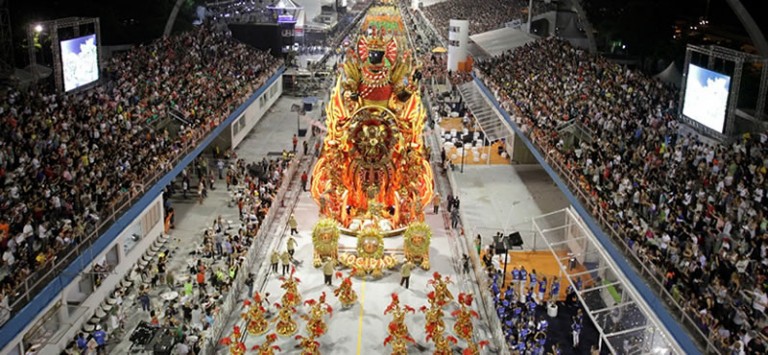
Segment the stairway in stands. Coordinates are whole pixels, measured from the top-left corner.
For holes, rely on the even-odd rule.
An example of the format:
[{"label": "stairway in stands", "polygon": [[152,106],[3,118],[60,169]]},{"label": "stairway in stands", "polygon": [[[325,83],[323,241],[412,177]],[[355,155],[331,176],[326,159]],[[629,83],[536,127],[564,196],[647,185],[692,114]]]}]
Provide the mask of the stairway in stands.
[{"label": "stairway in stands", "polygon": [[500,113],[486,100],[482,93],[474,82],[471,81],[458,86],[459,91],[466,106],[477,120],[481,128],[490,142],[492,142],[510,135],[510,131],[507,128]]}]

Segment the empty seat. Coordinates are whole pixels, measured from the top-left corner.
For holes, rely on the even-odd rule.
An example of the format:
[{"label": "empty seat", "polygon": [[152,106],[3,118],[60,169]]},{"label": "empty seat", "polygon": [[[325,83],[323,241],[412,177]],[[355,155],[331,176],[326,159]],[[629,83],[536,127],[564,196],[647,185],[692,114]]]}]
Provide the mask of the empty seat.
[{"label": "empty seat", "polygon": [[107,315],[107,314],[103,309],[99,308],[98,308],[95,313],[94,316],[100,320],[105,318]]}]

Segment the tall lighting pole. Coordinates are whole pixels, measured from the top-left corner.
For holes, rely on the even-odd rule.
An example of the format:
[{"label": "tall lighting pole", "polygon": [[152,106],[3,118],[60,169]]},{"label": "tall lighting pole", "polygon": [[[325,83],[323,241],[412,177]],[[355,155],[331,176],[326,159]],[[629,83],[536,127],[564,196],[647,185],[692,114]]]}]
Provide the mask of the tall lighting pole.
[{"label": "tall lighting pole", "polygon": [[529,34],[531,31],[532,11],[533,10],[532,8],[533,0],[529,0],[528,11],[527,31]]}]

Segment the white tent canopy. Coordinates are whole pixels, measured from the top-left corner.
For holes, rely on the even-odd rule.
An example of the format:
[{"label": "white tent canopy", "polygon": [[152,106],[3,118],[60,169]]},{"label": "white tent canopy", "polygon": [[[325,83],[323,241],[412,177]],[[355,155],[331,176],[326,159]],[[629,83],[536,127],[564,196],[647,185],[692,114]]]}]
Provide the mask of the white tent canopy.
[{"label": "white tent canopy", "polygon": [[506,27],[470,36],[470,39],[480,48],[491,56],[496,56],[501,54],[508,50],[516,48],[524,45],[535,40],[534,36],[518,29]]},{"label": "white tent canopy", "polygon": [[677,67],[673,61],[667,68],[658,74],[653,77],[665,83],[674,85],[674,86],[680,88],[682,81],[682,75],[680,71]]}]

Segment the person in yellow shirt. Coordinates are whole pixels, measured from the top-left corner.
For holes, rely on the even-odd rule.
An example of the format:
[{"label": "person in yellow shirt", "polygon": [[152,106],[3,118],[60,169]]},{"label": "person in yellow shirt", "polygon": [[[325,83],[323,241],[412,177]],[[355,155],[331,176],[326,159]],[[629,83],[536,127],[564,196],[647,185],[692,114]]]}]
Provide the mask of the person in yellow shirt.
[{"label": "person in yellow shirt", "polygon": [[407,290],[409,287],[409,279],[411,275],[411,272],[414,266],[414,264],[409,260],[407,260],[401,267],[400,274],[401,272],[401,279],[400,286],[406,285],[404,286]]},{"label": "person in yellow shirt", "polygon": [[280,255],[279,253],[276,249],[272,254],[270,259],[272,272],[277,273],[278,271],[278,263],[280,260]]},{"label": "person in yellow shirt", "polygon": [[297,227],[298,227],[297,221],[294,214],[291,214],[288,221],[288,224],[290,228],[290,235],[292,236],[295,234],[299,234],[298,231]]},{"label": "person in yellow shirt", "polygon": [[289,254],[292,259],[295,252],[295,249],[297,245],[297,243],[293,237],[289,237],[288,241],[287,242],[287,251]]},{"label": "person in yellow shirt", "polygon": [[441,201],[441,197],[440,197],[439,193],[435,193],[433,197],[433,202],[432,200],[433,208],[433,212],[434,214],[438,214]]},{"label": "person in yellow shirt", "polygon": [[282,253],[280,257],[282,266],[282,275],[285,276],[290,270],[291,259],[293,258],[291,256],[287,251]]},{"label": "person in yellow shirt", "polygon": [[332,286],[332,282],[333,274],[335,270],[335,266],[336,262],[334,259],[327,257],[323,266],[324,281],[325,285]]}]

